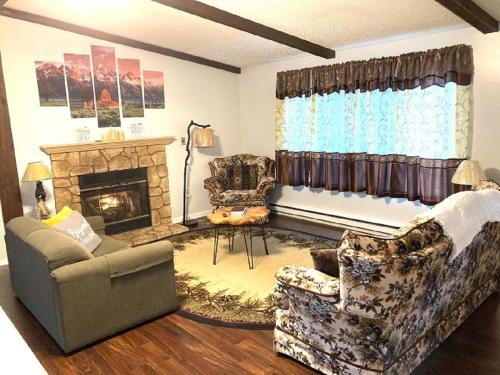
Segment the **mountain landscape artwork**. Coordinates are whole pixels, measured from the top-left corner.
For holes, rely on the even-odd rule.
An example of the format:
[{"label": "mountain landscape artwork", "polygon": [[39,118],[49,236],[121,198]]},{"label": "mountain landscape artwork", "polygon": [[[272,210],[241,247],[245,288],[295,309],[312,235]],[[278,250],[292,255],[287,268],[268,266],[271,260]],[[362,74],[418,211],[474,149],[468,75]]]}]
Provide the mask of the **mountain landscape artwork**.
[{"label": "mountain landscape artwork", "polygon": [[73,54],[64,54],[64,60],[70,110],[71,118],[91,118],[96,116],[94,97],[94,93],[91,74],[90,58],[89,55]]},{"label": "mountain landscape artwork", "polygon": [[122,113],[124,118],[133,117],[144,117],[144,104],[142,90],[142,85],[140,63],[139,59],[126,59],[118,58],[118,66]]},{"label": "mountain landscape artwork", "polygon": [[64,72],[64,67],[62,63],[58,62],[35,61],[36,76],[37,80],[39,94],[40,106],[58,106],[56,107],[67,106],[67,102]]},{"label": "mountain landscape artwork", "polygon": [[115,51],[113,47],[91,46],[91,50],[94,80],[94,87],[97,111],[98,127],[117,127],[121,126],[120,119],[120,115],[118,89],[116,70],[116,66]]},{"label": "mountain landscape artwork", "polygon": [[144,85],[144,94],[145,108],[150,109],[160,109],[165,108],[164,89],[164,85],[163,72],[155,71],[146,71],[146,69],[143,73]]}]

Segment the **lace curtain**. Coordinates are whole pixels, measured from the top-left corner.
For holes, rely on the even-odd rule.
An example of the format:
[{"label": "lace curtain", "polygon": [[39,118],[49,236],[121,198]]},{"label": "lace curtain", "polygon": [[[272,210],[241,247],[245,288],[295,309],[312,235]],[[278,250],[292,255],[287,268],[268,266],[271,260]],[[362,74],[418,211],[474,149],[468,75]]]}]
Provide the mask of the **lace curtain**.
[{"label": "lace curtain", "polygon": [[[472,50],[466,46],[455,46],[448,48],[366,62],[357,62],[349,69],[350,74],[345,74],[346,64],[338,64],[342,67],[336,70],[336,65],[292,72],[279,73],[277,87],[276,118],[276,140],[278,179],[283,183],[322,187],[343,191],[366,191],[370,194],[400,197],[404,196],[412,200],[419,199],[429,204],[437,203],[456,190],[451,183],[451,176],[461,160],[470,155],[472,124]],[[335,159],[332,154],[349,155],[345,160],[358,160],[347,167],[358,177],[355,185],[342,180],[342,174],[337,171],[328,170],[324,163],[317,163],[312,159]],[[377,176],[362,176],[367,169],[367,164],[360,164],[359,160],[375,160],[379,163],[393,163],[394,155],[398,156],[398,173],[387,173]],[[337,73],[341,69],[344,80],[330,80],[329,86],[317,76],[330,72]],[[384,73],[383,79],[366,71],[369,64],[372,70],[380,73],[383,69],[375,69],[377,61],[397,78]],[[407,169],[401,169],[401,160],[410,159],[411,168],[420,166],[409,181]],[[412,66],[411,77],[402,75],[403,65],[401,61]],[[326,182],[331,175],[337,175],[338,181]],[[382,192],[374,183],[390,187]],[[353,66],[364,74],[353,74]],[[351,154],[363,154],[369,157],[356,157]],[[305,160],[297,165],[297,158]],[[446,171],[439,169],[446,164]],[[431,64],[428,60],[440,63]],[[312,73],[319,68],[320,72]]]}]

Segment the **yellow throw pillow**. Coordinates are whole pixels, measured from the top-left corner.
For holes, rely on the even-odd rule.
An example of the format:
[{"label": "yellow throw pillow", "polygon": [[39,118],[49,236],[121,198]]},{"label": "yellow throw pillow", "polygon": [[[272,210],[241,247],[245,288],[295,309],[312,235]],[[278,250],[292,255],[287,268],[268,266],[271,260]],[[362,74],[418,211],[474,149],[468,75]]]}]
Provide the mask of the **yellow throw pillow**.
[{"label": "yellow throw pillow", "polygon": [[67,218],[73,211],[72,209],[67,206],[64,206],[56,215],[48,219],[42,220],[42,222],[50,227],[52,227],[57,224],[58,224]]}]

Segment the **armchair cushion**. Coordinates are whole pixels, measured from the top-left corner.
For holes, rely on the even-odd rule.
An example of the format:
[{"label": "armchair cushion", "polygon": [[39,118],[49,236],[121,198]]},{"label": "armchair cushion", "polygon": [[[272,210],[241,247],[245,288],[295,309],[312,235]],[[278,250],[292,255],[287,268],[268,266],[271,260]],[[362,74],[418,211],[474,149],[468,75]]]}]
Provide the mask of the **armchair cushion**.
[{"label": "armchair cushion", "polygon": [[226,166],[227,174],[228,189],[233,190],[245,190],[256,189],[258,182],[257,169],[257,165],[245,164],[235,164]]},{"label": "armchair cushion", "polygon": [[102,242],[99,246],[93,253],[94,257],[99,257],[110,254],[128,247],[126,244],[111,237],[106,235],[100,235]]},{"label": "armchair cushion", "polygon": [[267,206],[267,197],[262,194],[258,194],[256,190],[228,190],[217,194],[211,194],[210,201],[212,205],[217,206]]}]

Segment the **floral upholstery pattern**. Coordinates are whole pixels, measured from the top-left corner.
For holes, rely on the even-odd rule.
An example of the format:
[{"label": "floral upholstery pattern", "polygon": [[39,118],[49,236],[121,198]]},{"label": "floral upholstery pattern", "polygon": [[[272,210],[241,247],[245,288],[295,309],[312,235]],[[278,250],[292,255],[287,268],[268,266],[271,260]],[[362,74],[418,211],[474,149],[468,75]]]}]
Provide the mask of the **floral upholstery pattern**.
[{"label": "floral upholstery pattern", "polygon": [[453,260],[449,261],[453,241],[445,235],[437,222],[430,220],[423,223],[414,222],[400,229],[395,236],[386,239],[345,233],[338,250],[341,276],[336,278],[298,266],[283,267],[278,271],[274,299],[277,306],[274,340],[275,351],[288,355],[305,364],[326,374],[408,374],[460,325],[490,294],[499,289],[500,258],[497,253],[500,246],[500,223],[487,223],[463,252]]},{"label": "floral upholstery pattern", "polygon": [[216,207],[223,206],[267,206],[267,202],[269,194],[276,184],[276,180],[274,177],[274,160],[267,157],[260,156],[256,156],[249,154],[239,154],[228,157],[215,159],[209,163],[212,177],[205,179],[204,184],[205,188],[210,191],[210,201],[212,205]]},{"label": "floral upholstery pattern", "polygon": [[488,189],[492,189],[499,190],[500,192],[500,184],[499,184],[495,181],[492,179],[483,179],[476,185],[472,186],[472,190],[478,191],[479,190]]}]

